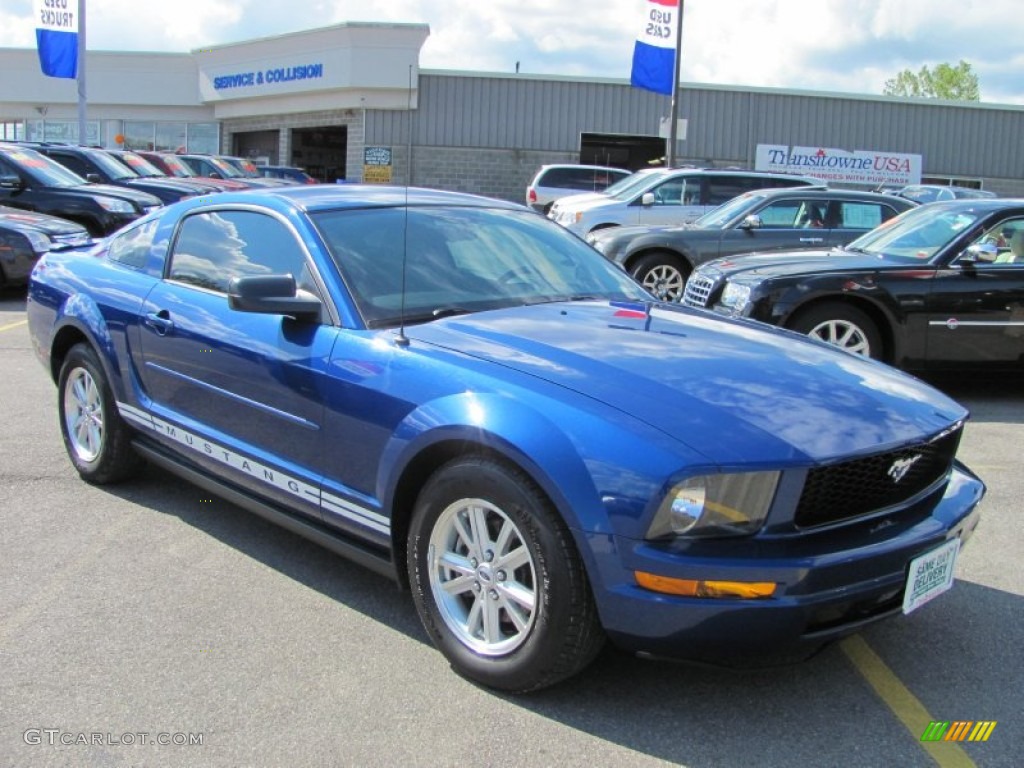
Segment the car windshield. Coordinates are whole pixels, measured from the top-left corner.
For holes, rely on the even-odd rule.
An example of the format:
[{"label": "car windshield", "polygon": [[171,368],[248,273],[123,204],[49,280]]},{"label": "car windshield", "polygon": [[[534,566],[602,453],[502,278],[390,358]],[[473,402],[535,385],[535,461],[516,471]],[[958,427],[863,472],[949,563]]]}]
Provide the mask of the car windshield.
[{"label": "car windshield", "polygon": [[197,175],[192,170],[186,163],[176,156],[172,155],[163,155],[161,159],[169,174],[178,177],[193,177]]},{"label": "car windshield", "polygon": [[585,299],[633,301],[648,301],[652,298],[625,274],[571,233],[530,212],[505,209],[414,207],[406,211],[400,208],[315,213],[312,217],[341,272],[368,327],[376,328],[427,322],[445,316],[528,304]]},{"label": "car windshield", "polygon": [[915,262],[927,261],[975,224],[983,216],[979,212],[959,206],[952,209],[940,202],[909,210],[863,235],[846,246],[847,250]]},{"label": "car windshield", "polygon": [[133,171],[140,177],[163,177],[167,174],[162,173],[158,168],[142,157],[132,152],[124,152],[113,156],[117,160],[123,163]]},{"label": "car windshield", "polygon": [[745,193],[726,202],[694,221],[692,226],[696,228],[715,229],[722,229],[735,219],[743,217],[763,200],[765,195],[756,193]]},{"label": "car windshield", "polygon": [[3,152],[3,156],[18,167],[27,175],[31,177],[37,182],[49,187],[76,187],[87,183],[85,179],[53,160],[31,149],[18,149]]},{"label": "car windshield", "polygon": [[637,172],[614,184],[605,189],[603,194],[621,201],[630,201],[639,190],[648,188],[665,177],[664,173],[654,172]]},{"label": "car windshield", "polygon": [[89,158],[107,174],[112,179],[120,180],[136,178],[139,176],[125,165],[104,152],[98,151],[88,152]]},{"label": "car windshield", "polygon": [[242,172],[226,161],[216,157],[207,157],[206,159],[218,170],[224,178],[244,178]]}]

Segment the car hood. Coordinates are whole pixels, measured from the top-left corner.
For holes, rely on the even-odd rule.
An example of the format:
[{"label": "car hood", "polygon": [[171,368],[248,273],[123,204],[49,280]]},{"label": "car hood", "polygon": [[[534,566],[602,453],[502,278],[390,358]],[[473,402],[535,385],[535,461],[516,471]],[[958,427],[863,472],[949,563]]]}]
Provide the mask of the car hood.
[{"label": "car hood", "polygon": [[96,183],[87,183],[82,185],[61,188],[62,192],[91,197],[97,194],[101,194],[113,198],[130,201],[142,207],[156,207],[161,205],[161,200],[150,193],[128,187]]},{"label": "car hood", "polygon": [[701,274],[734,277],[743,273],[744,278],[756,279],[799,274],[825,273],[837,271],[871,271],[882,268],[897,268],[912,269],[921,265],[836,248],[831,250],[802,250],[756,253],[720,258],[699,267]]},{"label": "car hood", "polygon": [[87,231],[80,225],[57,217],[5,207],[0,207],[0,227],[8,227],[21,230],[32,230],[41,232],[51,236],[83,233]]},{"label": "car hood", "polygon": [[892,449],[937,434],[968,415],[961,406],[925,384],[897,370],[785,332],[742,321],[728,321],[673,305],[622,305],[604,302],[573,302],[522,307],[445,319],[407,329],[408,337],[536,377],[610,406],[666,433],[719,465],[780,462],[814,463]]}]

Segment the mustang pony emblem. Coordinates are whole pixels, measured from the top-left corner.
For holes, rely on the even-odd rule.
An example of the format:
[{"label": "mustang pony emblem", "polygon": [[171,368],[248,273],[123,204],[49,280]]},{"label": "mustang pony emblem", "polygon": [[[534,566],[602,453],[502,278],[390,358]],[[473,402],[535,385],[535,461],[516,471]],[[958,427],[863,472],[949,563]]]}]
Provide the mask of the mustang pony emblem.
[{"label": "mustang pony emblem", "polygon": [[919,454],[895,461],[889,469],[887,473],[898,485],[916,462],[923,457],[920,453]]}]

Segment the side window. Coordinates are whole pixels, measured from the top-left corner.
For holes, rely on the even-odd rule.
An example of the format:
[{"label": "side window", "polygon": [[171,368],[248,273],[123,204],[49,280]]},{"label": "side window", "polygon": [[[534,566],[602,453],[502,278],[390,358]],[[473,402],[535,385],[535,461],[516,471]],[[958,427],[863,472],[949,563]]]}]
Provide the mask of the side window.
[{"label": "side window", "polygon": [[303,288],[312,287],[303,249],[290,230],[281,222],[271,216],[251,211],[223,210],[195,214],[186,218],[181,225],[170,258],[168,279],[210,290],[226,292],[230,278],[249,275],[291,274]]},{"label": "side window", "polygon": [[86,174],[94,171],[83,161],[76,156],[66,155],[57,153],[49,156],[54,160],[75,173],[85,178]]},{"label": "side window", "polygon": [[1017,218],[1004,221],[985,231],[973,244],[983,246],[985,256],[979,260],[985,263],[990,263],[996,266],[1003,265],[1024,265],[1024,218]]},{"label": "side window", "polygon": [[782,200],[766,206],[757,212],[762,224],[762,228],[796,228],[804,203],[800,200]]},{"label": "side window", "polygon": [[705,204],[711,206],[718,206],[745,192],[762,187],[761,180],[741,177],[709,177],[707,181],[707,193]]},{"label": "side window", "polygon": [[866,230],[873,229],[889,218],[893,217],[893,210],[887,206],[883,206],[876,203],[852,202],[838,202],[838,220],[834,226],[845,229]]},{"label": "side window", "polygon": [[109,259],[134,269],[141,269],[145,266],[158,225],[158,221],[154,219],[142,224],[125,229],[111,239],[107,253]]},{"label": "side window", "polygon": [[700,188],[692,182],[688,184],[687,179],[683,178],[677,178],[666,181],[652,190],[654,197],[654,205],[660,206],[664,206],[668,205],[677,206],[684,204],[691,204],[683,202],[687,199],[687,193]]}]

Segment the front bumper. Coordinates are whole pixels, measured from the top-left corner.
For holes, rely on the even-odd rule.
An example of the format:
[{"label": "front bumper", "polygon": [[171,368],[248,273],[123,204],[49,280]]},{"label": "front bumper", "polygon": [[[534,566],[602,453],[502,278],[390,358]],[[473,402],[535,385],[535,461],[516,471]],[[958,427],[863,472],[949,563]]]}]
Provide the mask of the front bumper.
[{"label": "front bumper", "polygon": [[[959,464],[929,512],[902,523],[880,521],[862,525],[855,531],[844,529],[795,536],[782,540],[705,543],[693,554],[681,554],[645,542],[617,537],[591,537],[588,541],[597,568],[595,594],[604,627],[613,642],[624,649],[647,655],[744,665],[781,654],[807,655],[825,643],[852,633],[873,622],[900,613],[910,560],[953,538],[966,542],[980,521],[976,507],[986,491],[983,483]],[[775,595],[768,599],[691,598],[657,593],[638,586],[633,574],[638,570],[672,578],[777,583]]]}]

